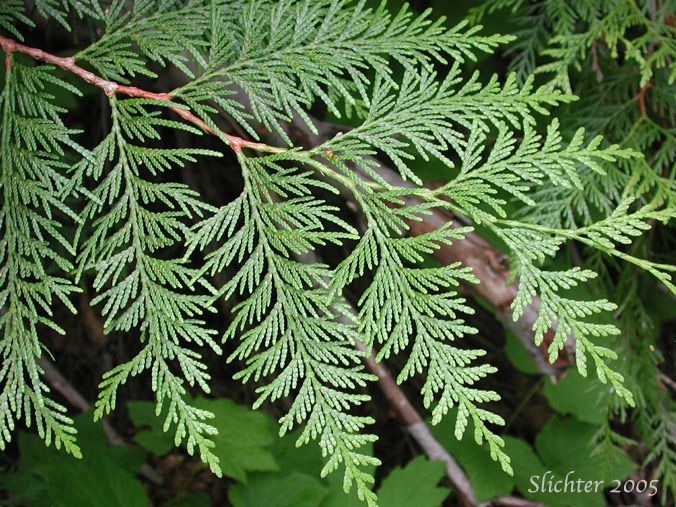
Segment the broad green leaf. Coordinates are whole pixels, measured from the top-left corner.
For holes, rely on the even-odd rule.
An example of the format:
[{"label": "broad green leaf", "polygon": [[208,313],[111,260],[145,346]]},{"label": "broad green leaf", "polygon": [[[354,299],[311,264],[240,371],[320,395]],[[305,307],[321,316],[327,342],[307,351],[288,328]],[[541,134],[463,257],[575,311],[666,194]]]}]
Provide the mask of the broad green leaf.
[{"label": "broad green leaf", "polygon": [[593,424],[601,424],[607,417],[606,411],[602,403],[603,399],[607,395],[608,389],[603,387],[597,380],[582,377],[577,370],[572,369],[554,385],[548,378],[544,386],[544,394],[552,408],[563,415],[571,414],[581,421]]},{"label": "broad green leaf", "polygon": [[147,454],[144,449],[134,445],[111,445],[101,424],[93,420],[91,411],[87,411],[74,418],[78,433],[78,437],[83,445],[84,462],[88,462],[91,460],[100,460],[100,456],[105,455],[107,459],[126,470],[133,475],[137,473],[146,459]]},{"label": "broad green leaf", "polygon": [[75,506],[118,507],[146,507],[149,502],[143,485],[128,471],[104,456],[99,459],[65,464],[53,459],[51,463],[39,466],[37,470],[45,480],[47,490],[54,506],[71,507]]},{"label": "broad green leaf", "polygon": [[[360,505],[363,503],[358,497],[358,493],[357,488],[351,488],[349,493],[346,494],[343,489],[343,478],[336,474],[330,474],[324,479],[324,483],[328,489],[327,493],[320,505],[320,507],[352,507]],[[380,501],[379,506],[384,507],[384,505]],[[313,476],[317,477],[317,472]]]},{"label": "broad green leaf", "polygon": [[314,475],[312,476],[298,472],[292,472],[288,474],[259,474],[249,480],[247,484],[237,484],[229,489],[228,498],[234,507],[250,507],[254,506],[269,507],[319,507],[327,492],[327,487]]},{"label": "broad green leaf", "polygon": [[42,507],[48,506],[144,507],[148,505],[148,500],[144,487],[135,476],[145,458],[145,452],[138,447],[128,445],[110,446],[101,425],[92,421],[91,413],[87,412],[74,419],[83,455],[83,459],[76,459],[51,447],[47,448],[38,436],[21,432],[19,436],[19,469],[2,483],[12,494],[13,501],[18,505]]},{"label": "broad green leaf", "polygon": [[155,415],[155,404],[150,402],[142,401],[129,401],[127,405],[130,417],[135,427],[140,429],[144,428],[148,428],[136,433],[134,439],[140,446],[158,456],[162,456],[170,451],[175,446],[173,437],[168,433],[164,432],[162,426],[163,424],[162,419]]},{"label": "broad green leaf", "polygon": [[[603,481],[603,487],[611,486],[611,480],[623,480],[636,468],[636,464],[632,462],[627,454],[622,450],[616,447],[603,447],[604,452],[595,452],[593,441],[598,427],[579,421],[574,418],[563,419],[555,417],[545,425],[536,438],[536,448],[547,470],[551,470],[558,478],[562,478],[568,473],[573,471],[575,480],[580,479],[584,481]],[[583,507],[602,506],[605,502],[602,491],[597,492],[584,493],[576,493],[577,502],[574,504]]]},{"label": "broad green leaf", "polygon": [[399,467],[393,470],[384,480],[378,491],[379,505],[383,507],[407,507],[415,505],[417,507],[439,507],[450,493],[450,489],[436,485],[445,476],[445,466],[443,462],[427,460],[424,456],[420,456],[410,462],[403,468]]},{"label": "broad green leaf", "polygon": [[510,330],[506,330],[506,341],[503,349],[511,364],[518,370],[524,373],[531,374],[538,374],[539,372],[532,358],[524,346]]},{"label": "broad green leaf", "polygon": [[[239,481],[247,481],[247,472],[277,470],[278,467],[273,454],[266,448],[276,440],[273,429],[274,423],[268,415],[259,411],[253,411],[228,399],[211,400],[203,398],[198,398],[193,401],[195,407],[214,413],[214,418],[209,421],[219,432],[213,438],[215,445],[213,452],[219,459],[223,474]],[[155,416],[155,405],[151,402],[130,402],[128,406],[132,420],[137,427],[147,427],[151,428],[137,433],[134,440],[148,450],[158,455],[166,454],[174,447],[173,438],[162,430],[163,420]]]},{"label": "broad green leaf", "polygon": [[517,490],[520,496],[535,501],[540,502],[550,507],[559,507],[576,505],[576,503],[579,499],[574,494],[568,493],[544,493],[539,491],[540,485],[536,487],[532,481],[538,484],[541,479],[547,472],[547,467],[543,464],[541,459],[527,442],[517,438],[507,436],[505,439],[505,449],[512,459],[515,473],[514,478]]},{"label": "broad green leaf", "polygon": [[499,464],[492,460],[488,449],[476,445],[471,431],[465,432],[462,440],[457,440],[453,434],[448,418],[437,425],[432,427],[432,431],[435,436],[449,452],[456,459],[467,474],[474,489],[477,501],[486,501],[494,497],[510,494],[515,484],[514,478],[503,472]]},{"label": "broad green leaf", "polygon": [[53,455],[52,449],[47,449],[42,441],[34,435],[20,432],[17,439],[20,452],[19,468],[12,473],[0,474],[0,491],[10,492],[9,505],[18,505],[31,507],[48,505],[50,500],[44,479],[37,473],[35,466],[45,460],[45,456]]},{"label": "broad green leaf", "polygon": [[198,408],[207,410],[213,413],[215,417],[211,422],[218,430],[218,434],[213,437],[215,445],[214,453],[219,459],[223,474],[241,481],[247,481],[247,471],[270,471],[278,469],[275,459],[267,447],[277,438],[273,431],[273,421],[268,415],[261,411],[253,411],[228,399],[209,400],[204,398],[196,398],[194,405]]},{"label": "broad green leaf", "polygon": [[296,443],[301,434],[299,429],[287,434],[280,438],[276,438],[270,447],[270,451],[274,456],[279,466],[280,472],[295,471],[314,476],[318,476],[323,464],[321,453],[319,448],[312,446],[297,446]]},{"label": "broad green leaf", "polygon": [[[343,491],[343,477],[339,474],[330,474],[322,479],[318,479],[325,462],[319,449],[314,446],[297,446],[296,443],[302,432],[298,429],[280,438],[276,438],[269,448],[278,466],[278,471],[258,472],[251,473],[246,483],[237,485],[230,488],[235,490],[233,498],[244,500],[249,499],[258,501],[258,490],[274,489],[284,484],[290,484],[293,480],[297,480],[315,494],[309,495],[305,501],[310,502],[316,500],[319,507],[350,507],[361,504],[357,494],[357,489],[353,487],[347,495]],[[322,496],[310,486],[310,482],[306,478],[316,479],[323,490]],[[365,471],[372,473],[376,470],[370,467],[365,467]],[[369,455],[373,454],[370,444],[367,449]],[[290,475],[296,479],[289,479]]]}]

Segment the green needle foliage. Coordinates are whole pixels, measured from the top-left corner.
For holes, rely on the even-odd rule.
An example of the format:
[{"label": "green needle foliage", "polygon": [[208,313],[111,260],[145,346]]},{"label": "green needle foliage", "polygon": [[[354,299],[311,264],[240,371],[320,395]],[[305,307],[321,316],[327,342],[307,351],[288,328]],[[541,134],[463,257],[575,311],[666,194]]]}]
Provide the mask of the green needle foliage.
[{"label": "green needle foliage", "polygon": [[[204,155],[219,155],[204,150],[143,147],[142,142],[160,138],[158,127],[185,129],[197,135],[199,131],[179,123],[162,119],[148,108],[158,105],[143,99],[133,99],[119,102],[111,97],[112,132],[75,168],[77,180],[88,178],[95,182],[89,201],[81,215],[90,226],[80,248],[77,273],[94,271],[93,289],[98,293],[91,303],[100,303],[105,320],[104,331],[138,329],[144,346],[133,359],[114,368],[104,376],[94,416],[100,418],[115,407],[117,388],[130,377],[149,369],[152,375],[152,386],[157,398],[157,414],[168,404],[164,430],[176,424],[176,445],[186,440],[189,453],[195,446],[214,472],[220,473],[217,459],[210,450],[212,444],[207,436],[217,431],[208,424],[209,413],[189,406],[184,399],[186,382],[209,392],[209,375],[199,353],[186,346],[191,343],[198,347],[208,346],[218,353],[221,349],[212,337],[215,332],[207,328],[200,316],[211,309],[208,295],[193,293],[188,284],[196,272],[179,259],[160,258],[157,253],[183,240],[186,227],[183,221],[208,209],[186,185],[149,181],[143,176],[155,175]],[[172,363],[176,364],[181,376],[172,371]],[[165,209],[159,212],[157,204]]]},{"label": "green needle foliage", "polygon": [[[462,241],[473,228],[444,225],[423,235],[408,236],[412,224],[441,211],[451,211],[490,231],[509,251],[519,292],[511,305],[515,321],[537,299],[539,306],[533,332],[536,345],[553,329],[548,358],[553,362],[565,346],[574,343],[578,370],[587,376],[589,357],[598,380],[613,387],[618,407],[647,405],[619,366],[609,338],[621,330],[608,321],[621,302],[613,291],[580,297],[575,289],[608,275],[609,264],[641,269],[674,294],[673,267],[634,247],[633,238],[674,216],[673,183],[660,169],[673,161],[673,133],[655,121],[652,135],[668,145],[656,149],[631,126],[626,137],[590,120],[569,132],[556,117],[545,124],[540,117],[577,100],[567,74],[582,64],[582,56],[603,34],[611,60],[622,46],[626,61],[638,68],[639,84],[669,92],[674,73],[660,78],[674,52],[672,29],[646,22],[646,8],[630,7],[552,9],[501,0],[474,12],[476,18],[509,4],[538,19],[538,37],[517,40],[514,72],[503,79],[465,72],[468,63],[514,39],[509,36],[485,36],[465,21],[451,28],[427,11],[418,15],[405,7],[393,16],[384,2],[374,8],[355,0],[137,0],[44,0],[34,3],[38,13],[69,29],[83,22],[91,27],[92,41],[78,40],[72,61],[121,86],[178,69],[182,85],[160,96],[97,81],[108,97],[109,128],[91,150],[77,145],[49,88],[78,94],[51,66],[24,64],[7,51],[0,144],[0,357],[0,448],[6,445],[18,420],[35,421],[43,438],[79,457],[73,425],[41,379],[39,332],[46,326],[61,331],[53,311],[58,301],[75,311],[68,297],[81,286],[90,286],[108,332],[136,333],[140,344],[136,354],[104,375],[94,413],[99,419],[115,408],[118,390],[130,377],[148,373],[165,430],[220,475],[210,411],[191,405],[193,388],[209,393],[211,380],[203,354],[222,350],[206,318],[219,301],[233,302],[222,342],[233,350],[225,360],[243,365],[234,378],[258,385],[255,405],[287,399],[281,434],[302,426],[297,445],[317,441],[325,460],[322,475],[341,469],[346,492],[354,484],[361,499],[376,505],[369,469],[379,462],[367,452],[376,437],[367,431],[373,419],[363,415],[366,385],[375,378],[363,370],[362,359],[376,348],[378,361],[401,355],[400,382],[422,375],[422,399],[436,425],[452,410],[455,437],[460,440],[468,428],[507,474],[513,471],[496,428],[506,423],[486,405],[500,398],[480,382],[497,369],[482,361],[485,350],[463,347],[463,337],[477,331],[464,320],[472,311],[458,287],[480,281],[461,263],[431,268],[426,258],[444,245]],[[224,171],[241,171],[244,189],[233,201],[214,207],[188,186],[171,180],[201,159],[231,152],[237,157],[220,164]],[[351,118],[356,127],[309,149],[294,146],[285,123],[299,117],[316,134],[310,111],[314,106]],[[20,40],[34,24],[21,1],[0,5],[0,28]],[[223,140],[219,151],[165,146],[164,134],[172,131],[189,140],[207,130]],[[554,263],[573,242],[603,256],[596,266],[558,266]],[[424,186],[416,169],[421,160],[445,167],[445,183],[433,190]],[[284,147],[237,141],[223,131],[222,115],[253,140],[272,132]],[[356,205],[363,226],[358,230],[326,196],[343,191]],[[323,263],[319,255],[329,245],[348,245],[352,250],[335,267]],[[645,425],[661,425],[660,439],[669,439],[669,421],[648,415]],[[393,184],[381,171],[383,163],[393,166],[407,185]],[[673,118],[673,101],[658,95],[653,107]],[[627,30],[642,25],[646,32],[631,40]],[[546,50],[537,46],[552,33],[558,33]],[[589,31],[576,33],[579,19],[588,21]],[[540,55],[556,60],[537,67]],[[555,76],[540,85],[535,81],[544,74]],[[651,145],[649,162],[641,155]],[[63,232],[65,222],[77,232]]]},{"label": "green needle foliage", "polygon": [[65,151],[86,154],[71,138],[75,131],[67,128],[59,117],[65,111],[51,103],[54,97],[44,90],[49,86],[58,86],[74,92],[72,87],[52,74],[49,69],[28,67],[15,62],[8,56],[11,66],[7,69],[0,104],[3,119],[0,128],[0,189],[2,200],[0,211],[0,382],[0,449],[4,449],[18,420],[23,419],[28,426],[34,423],[48,446],[53,441],[55,445],[78,457],[82,455],[76,442],[71,420],[66,414],[66,408],[48,397],[49,389],[40,376],[43,371],[36,360],[43,354],[39,338],[39,326],[47,326],[62,334],[64,330],[54,321],[53,307],[58,300],[75,313],[68,297],[79,289],[63,273],[72,269],[71,259],[75,251],[72,242],[63,235],[61,221],[65,218],[79,222],[83,220],[62,202],[61,194],[68,181],[64,174],[67,165],[63,159]]},{"label": "green needle foliage", "polygon": [[[319,188],[334,189],[312,177],[313,173],[283,166],[284,156],[248,158],[241,153],[239,157],[244,177],[244,190],[240,197],[194,227],[189,243],[203,247],[213,242],[221,244],[206,257],[205,269],[214,275],[233,263],[240,264],[237,272],[217,293],[228,299],[235,291],[248,297],[234,308],[234,320],[225,333],[224,339],[238,339],[240,343],[229,359],[245,360],[246,368],[235,375],[245,382],[270,377],[270,382],[258,389],[259,396],[254,406],[294,394],[295,400],[281,422],[281,432],[285,433],[303,422],[305,427],[298,444],[317,439],[327,459],[322,475],[345,465],[345,487],[356,481],[359,494],[370,502],[376,500],[369,487],[373,479],[359,468],[363,466],[378,464],[377,460],[359,451],[361,447],[375,440],[375,436],[361,433],[365,426],[373,422],[371,418],[353,415],[347,410],[370,398],[354,391],[373,377],[361,371],[360,354],[353,346],[359,336],[351,321],[341,317],[341,309],[333,306],[325,280],[332,273],[327,265],[300,262],[295,258],[309,253],[328,242],[335,243],[357,234],[354,229],[333,214],[337,210],[313,196],[313,191]],[[325,231],[326,223],[332,223],[339,231]]]}]

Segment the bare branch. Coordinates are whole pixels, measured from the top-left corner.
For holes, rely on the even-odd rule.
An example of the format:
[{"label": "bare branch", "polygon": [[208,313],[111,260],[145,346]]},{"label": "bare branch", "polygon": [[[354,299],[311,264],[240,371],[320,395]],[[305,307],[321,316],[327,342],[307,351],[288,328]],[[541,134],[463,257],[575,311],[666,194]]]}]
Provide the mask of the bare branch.
[{"label": "bare branch", "polygon": [[[477,505],[473,489],[467,476],[455,460],[438,441],[431,432],[428,426],[413,406],[383,363],[376,361],[373,353],[363,359],[370,371],[377,376],[380,388],[406,425],[406,429],[416,441],[429,459],[446,462],[446,475],[454,487],[464,506],[473,507]],[[358,341],[354,345],[361,351],[365,351],[365,345]]]}]

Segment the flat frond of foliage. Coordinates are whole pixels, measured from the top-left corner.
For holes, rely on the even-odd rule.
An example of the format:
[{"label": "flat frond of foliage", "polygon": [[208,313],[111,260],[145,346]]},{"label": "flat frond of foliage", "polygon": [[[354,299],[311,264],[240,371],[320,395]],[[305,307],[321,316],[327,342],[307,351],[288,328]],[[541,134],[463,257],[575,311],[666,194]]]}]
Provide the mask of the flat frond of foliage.
[{"label": "flat frond of foliage", "polygon": [[[649,119],[645,109],[621,128],[594,109],[605,107],[614,119],[638,101],[622,78],[608,82],[608,95],[624,97],[622,104],[580,103],[596,120],[569,132],[556,117],[543,126],[540,118],[577,100],[569,77],[602,35],[610,56],[622,48],[642,87],[653,82],[656,110],[673,117],[673,71],[665,72],[673,48],[673,28],[632,2],[610,2],[606,8],[547,1],[536,7],[514,0],[493,0],[473,12],[476,19],[506,7],[540,23],[517,41],[514,71],[503,79],[463,73],[463,67],[513,39],[509,36],[485,35],[465,21],[451,28],[431,14],[349,0],[185,0],[96,1],[92,0],[35,1],[36,12],[70,30],[73,19],[91,23],[93,40],[68,60],[95,72],[109,98],[110,128],[91,151],[79,146],[46,88],[57,86],[78,94],[47,65],[26,66],[9,54],[0,106],[0,232],[0,449],[7,445],[18,420],[34,421],[45,441],[79,456],[72,423],[40,378],[41,326],[62,332],[53,315],[56,303],[75,311],[69,297],[87,282],[109,332],[135,333],[139,340],[138,353],[103,376],[94,416],[100,419],[116,407],[118,388],[132,377],[147,373],[165,429],[219,475],[211,413],[190,404],[192,389],[209,393],[211,378],[202,353],[222,349],[206,318],[220,299],[233,303],[222,341],[234,350],[225,361],[243,365],[234,377],[257,386],[256,407],[285,398],[289,406],[280,421],[282,434],[301,426],[298,445],[316,440],[326,461],[322,474],[342,470],[346,492],[354,484],[361,499],[376,505],[369,469],[380,462],[369,454],[371,417],[361,415],[370,376],[360,362],[375,349],[378,361],[400,355],[403,364],[397,382],[421,375],[423,402],[436,425],[452,410],[456,414],[453,433],[460,440],[468,428],[507,474],[513,471],[502,439],[494,430],[506,422],[489,408],[500,396],[481,382],[497,369],[481,361],[486,351],[463,346],[463,337],[477,332],[464,318],[473,311],[459,287],[479,282],[461,263],[431,268],[425,259],[444,245],[462,241],[472,228],[447,225],[410,237],[411,224],[437,212],[450,211],[490,230],[508,248],[519,287],[511,308],[515,321],[535,299],[540,300],[533,338],[539,346],[551,329],[550,362],[573,343],[579,372],[593,371],[629,406],[637,402],[604,339],[620,332],[611,319],[618,306],[611,296],[576,297],[575,291],[599,276],[587,266],[553,269],[552,260],[573,243],[648,274],[674,294],[673,268],[631,248],[637,235],[674,217],[674,179],[661,169],[673,162],[674,132]],[[161,140],[166,131],[180,131],[187,139],[208,132],[221,137],[223,152],[233,149],[237,163],[223,163],[223,171],[242,171],[243,189],[233,201],[214,207],[189,186],[171,181],[172,171],[186,170],[201,157],[220,157],[221,151],[168,147]],[[319,104],[338,117],[350,116],[356,125],[313,148],[294,146],[285,124],[298,117],[316,134],[309,110]],[[119,87],[170,69],[180,70],[182,84],[174,90],[152,94],[127,86],[124,99]],[[33,25],[21,2],[11,0],[0,5],[0,27],[17,39]],[[223,113],[241,131],[257,141],[262,131],[275,133],[286,147],[236,141],[220,127]],[[364,224],[359,231],[323,196],[349,193]],[[447,171],[446,182],[433,190],[424,186],[415,164],[439,161]],[[672,421],[657,412],[644,425],[657,427],[664,457]],[[324,246],[349,245],[352,250],[333,267],[319,257]],[[378,171],[384,163],[394,167],[406,184],[393,184]],[[664,139],[649,161],[639,156]],[[75,224],[76,234],[63,233],[63,222]],[[357,281],[366,282],[358,295],[350,291]],[[578,32],[579,20],[589,20],[588,31]],[[82,201],[79,213],[63,202]],[[643,35],[629,37],[633,26]]]},{"label": "flat frond of foliage", "polygon": [[73,243],[63,235],[62,220],[81,221],[79,217],[61,201],[61,193],[67,182],[63,172],[67,164],[64,158],[67,150],[85,153],[72,138],[76,132],[66,127],[61,118],[64,110],[51,104],[52,96],[45,90],[49,86],[58,86],[73,91],[71,86],[55,77],[45,68],[26,67],[9,58],[12,65],[7,71],[0,101],[2,120],[0,127],[0,199],[0,350],[0,449],[4,449],[18,421],[23,420],[27,426],[35,425],[47,445],[52,444],[77,457],[81,456],[71,419],[66,413],[66,408],[49,397],[49,388],[40,377],[42,370],[37,360],[43,353],[39,338],[40,327],[47,326],[60,334],[65,332],[53,319],[53,307],[57,302],[76,312],[68,297],[79,290],[66,275],[72,267],[69,257],[74,253]]},{"label": "flat frond of foliage", "polygon": [[[117,390],[120,384],[146,370],[151,370],[153,390],[156,394],[158,416],[166,404],[165,432],[172,425],[176,426],[176,444],[186,441],[190,454],[195,446],[214,472],[219,473],[218,460],[209,449],[214,445],[208,438],[217,430],[208,424],[209,413],[190,406],[185,401],[186,383],[209,393],[209,375],[199,353],[191,348],[207,346],[220,353],[220,347],[212,338],[214,331],[206,328],[202,315],[212,310],[208,294],[194,294],[190,284],[196,272],[179,259],[165,259],[157,254],[182,241],[186,230],[184,220],[209,208],[198,199],[196,193],[184,185],[151,181],[146,178],[193,160],[198,156],[219,154],[191,149],[145,148],[142,143],[149,139],[159,139],[158,126],[180,128],[196,132],[191,127],[161,119],[151,108],[160,105],[141,99],[111,100],[112,130],[89,156],[76,167],[75,176],[85,182],[88,178],[94,181],[89,203],[82,212],[83,223],[93,225],[90,229],[80,231],[78,272],[94,271],[93,289],[97,292],[91,303],[101,305],[105,332],[139,330],[144,347],[133,359],[114,368],[104,376],[94,415],[98,419],[115,408]],[[171,366],[175,362],[179,373]]]}]

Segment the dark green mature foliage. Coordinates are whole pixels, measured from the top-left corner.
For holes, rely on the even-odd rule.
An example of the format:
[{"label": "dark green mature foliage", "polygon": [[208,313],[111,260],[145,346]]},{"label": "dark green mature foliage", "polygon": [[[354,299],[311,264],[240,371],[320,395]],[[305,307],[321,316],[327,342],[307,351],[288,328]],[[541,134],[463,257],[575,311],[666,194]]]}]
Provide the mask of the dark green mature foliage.
[{"label": "dark green mature foliage", "polygon": [[[500,398],[478,382],[497,370],[480,359],[486,351],[459,347],[463,336],[477,332],[462,316],[472,312],[457,286],[479,281],[459,263],[432,268],[424,259],[441,245],[459,241],[472,229],[444,227],[420,236],[406,236],[411,224],[438,209],[449,210],[488,230],[510,253],[519,290],[511,306],[516,320],[537,296],[540,310],[533,329],[536,345],[554,328],[548,356],[553,362],[567,342],[574,344],[579,373],[592,372],[615,393],[607,401],[608,415],[637,405],[636,417],[661,475],[673,482],[673,413],[669,397],[657,392],[657,362],[641,356],[642,326],[650,324],[638,294],[644,283],[675,293],[669,260],[653,258],[650,242],[634,239],[674,216],[673,157],[673,34],[666,3],[586,2],[490,2],[472,13],[475,18],[510,6],[540,31],[534,36],[519,32],[512,47],[514,72],[502,80],[462,71],[478,57],[514,40],[513,36],[485,35],[467,21],[449,28],[441,18],[349,0],[285,1],[121,0],[39,0],[29,12],[21,1],[4,2],[0,9],[0,28],[19,41],[30,32],[35,12],[69,29],[86,24],[95,36],[84,44],[73,30],[73,61],[105,79],[111,129],[90,150],[77,145],[78,133],[63,124],[67,110],[55,104],[54,88],[80,94],[54,66],[29,64],[7,45],[0,133],[0,357],[0,448],[9,442],[18,420],[34,421],[45,440],[79,457],[74,427],[41,379],[39,328],[44,325],[61,330],[51,313],[57,299],[75,311],[68,297],[89,279],[107,329],[138,334],[139,352],[104,375],[94,415],[99,419],[114,409],[119,388],[131,377],[148,373],[165,430],[221,474],[212,412],[191,400],[192,387],[208,394],[212,380],[202,355],[206,347],[220,354],[220,342],[207,322],[217,300],[236,301],[223,341],[236,343],[231,357],[245,366],[235,377],[259,384],[256,406],[285,397],[290,403],[279,424],[282,435],[302,426],[297,442],[318,441],[324,457],[322,476],[341,468],[346,492],[355,483],[360,498],[374,504],[370,423],[357,407],[369,400],[362,388],[374,378],[363,370],[361,359],[377,346],[379,360],[401,355],[400,382],[422,374],[422,396],[435,424],[451,412],[458,441],[469,427],[505,472],[513,472],[503,438],[495,431],[505,420],[482,405]],[[235,200],[217,207],[169,175],[204,157],[220,157],[233,148],[239,164],[222,169],[242,172],[243,190]],[[309,149],[294,146],[282,124],[297,115],[313,131],[309,109],[321,106],[337,117],[350,116],[356,127]],[[154,77],[165,67],[178,68],[184,83],[166,95],[124,92],[112,86]],[[207,130],[222,139],[221,151],[158,145],[167,129],[192,139]],[[222,114],[254,140],[262,129],[276,133],[286,146],[239,144],[221,129]],[[359,208],[364,227],[359,231],[322,197],[346,188]],[[328,244],[355,246],[335,267],[304,259]],[[433,190],[423,186],[414,164],[432,160],[444,167],[444,183]],[[411,186],[394,186],[379,175],[377,157],[390,163]],[[354,309],[346,300],[348,286],[370,274]],[[559,262],[564,252],[585,248],[582,266]],[[615,363],[619,351],[636,359],[630,367]],[[598,290],[579,296],[579,290],[596,278]],[[543,118],[555,107],[561,119]]]}]

